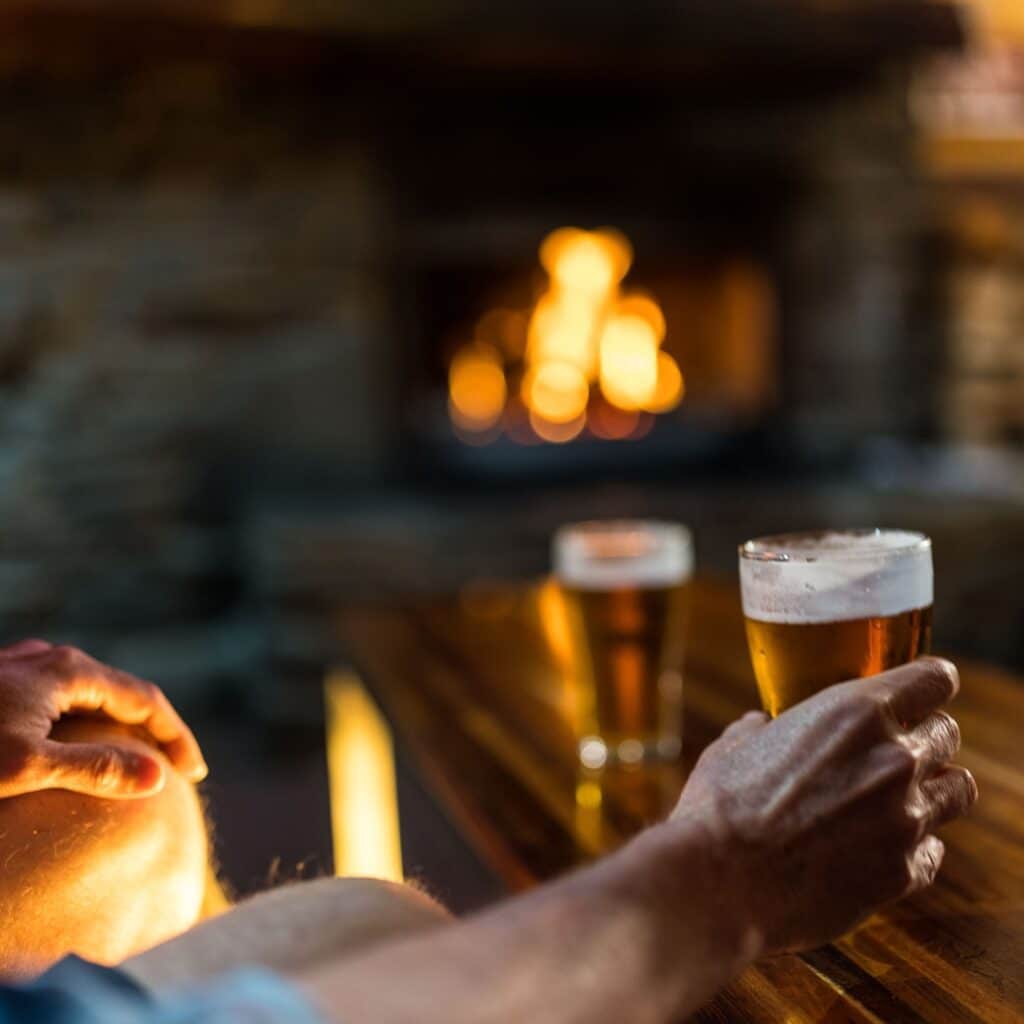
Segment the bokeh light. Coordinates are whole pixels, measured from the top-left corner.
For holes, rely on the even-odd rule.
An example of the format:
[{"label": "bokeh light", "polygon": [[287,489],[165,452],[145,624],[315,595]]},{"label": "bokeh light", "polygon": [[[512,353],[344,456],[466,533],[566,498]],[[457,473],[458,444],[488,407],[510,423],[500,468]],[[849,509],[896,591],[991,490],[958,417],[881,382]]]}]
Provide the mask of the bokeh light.
[{"label": "bokeh light", "polygon": [[654,331],[648,323],[639,317],[614,315],[607,321],[600,340],[600,385],[605,398],[624,410],[645,409],[655,396],[658,370],[657,362],[658,346]]},{"label": "bokeh light", "polygon": [[666,323],[664,315],[660,307],[654,299],[644,292],[635,291],[623,295],[616,304],[615,313],[621,316],[635,316],[645,321],[651,328],[659,345],[664,340],[666,333]]},{"label": "bokeh light", "polygon": [[496,350],[488,346],[473,343],[461,349],[454,358],[449,369],[449,394],[451,415],[456,425],[466,430],[486,431],[497,423],[503,411],[507,395],[507,385],[501,359]]},{"label": "bokeh light", "polygon": [[627,411],[618,408],[602,398],[596,401],[588,413],[588,429],[593,436],[603,440],[623,440],[629,438],[637,428],[640,415],[635,411]]},{"label": "bokeh light", "polygon": [[673,356],[659,349],[666,336],[665,316],[654,296],[639,290],[621,291],[621,283],[632,265],[633,247],[621,233],[608,227],[591,231],[566,226],[550,233],[540,245],[539,258],[548,275],[548,286],[530,311],[495,307],[477,320],[472,343],[460,350],[450,368],[449,405],[457,436],[486,444],[502,432],[516,443],[567,442],[588,426],[590,435],[600,439],[638,438],[650,429],[653,414],[675,409],[685,394],[683,375]]},{"label": "bokeh light", "polygon": [[589,379],[596,374],[597,360],[597,332],[599,328],[598,309],[588,295],[575,293],[550,292],[539,301],[530,324],[528,350],[530,363],[554,361],[573,364]]},{"label": "bokeh light", "polygon": [[509,309],[499,308],[488,311],[478,320],[474,332],[474,340],[479,343],[501,351],[508,360],[522,359],[526,348],[527,338],[528,318],[525,312]]},{"label": "bokeh light", "polygon": [[600,297],[606,296],[627,273],[632,259],[631,249],[623,236],[609,230],[589,232],[574,228],[563,228],[551,233],[540,246],[540,258],[554,288]]},{"label": "bokeh light", "polygon": [[543,440],[553,443],[566,443],[576,438],[582,431],[586,422],[586,415],[581,415],[567,423],[557,423],[547,420],[535,411],[531,409],[529,414],[530,424],[535,434]]},{"label": "bokeh light", "polygon": [[576,366],[563,362],[545,362],[532,369],[524,379],[523,396],[529,408],[551,423],[564,424],[576,419],[585,411],[589,397],[589,386],[584,376]]},{"label": "bokeh light", "polygon": [[657,354],[657,369],[655,389],[652,397],[645,405],[646,410],[653,413],[665,413],[677,407],[682,400],[685,392],[684,380],[678,364],[670,354],[660,350]]}]

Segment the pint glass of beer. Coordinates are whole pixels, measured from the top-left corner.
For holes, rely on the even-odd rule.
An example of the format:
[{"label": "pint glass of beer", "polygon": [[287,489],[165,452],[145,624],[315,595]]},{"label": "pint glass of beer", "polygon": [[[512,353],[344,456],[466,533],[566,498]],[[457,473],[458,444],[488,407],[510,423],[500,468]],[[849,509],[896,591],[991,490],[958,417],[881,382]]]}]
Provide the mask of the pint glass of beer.
[{"label": "pint glass of beer", "polygon": [[748,643],[763,706],[773,716],[822,689],[837,682],[872,675],[912,660],[930,650],[933,591],[931,539],[919,533],[899,530],[873,529],[784,534],[747,541],[739,550],[741,590]]},{"label": "pint glass of beer", "polygon": [[693,569],[692,534],[682,525],[651,521],[607,521],[569,525],[556,532],[553,547],[554,572],[561,589],[572,653],[572,672],[577,705],[580,762],[589,769],[675,759],[681,750],[682,679],[681,673],[686,626],[689,583]]}]

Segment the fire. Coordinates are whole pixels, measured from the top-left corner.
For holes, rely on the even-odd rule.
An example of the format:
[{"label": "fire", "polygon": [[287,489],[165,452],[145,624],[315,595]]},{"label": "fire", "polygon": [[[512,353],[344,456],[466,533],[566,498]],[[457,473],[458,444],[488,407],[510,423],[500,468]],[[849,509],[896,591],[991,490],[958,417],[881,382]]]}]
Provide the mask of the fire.
[{"label": "fire", "polygon": [[656,379],[654,393],[646,404],[646,410],[655,413],[667,412],[676,407],[684,396],[684,383],[682,374],[676,361],[667,352],[659,351],[657,356]]},{"label": "fire", "polygon": [[578,367],[568,362],[544,361],[529,371],[524,381],[523,398],[528,408],[549,422],[556,424],[567,423],[580,417],[586,409],[589,398],[589,385],[587,379]]},{"label": "fire", "polygon": [[[623,292],[620,287],[634,260],[632,248],[626,237],[611,229],[588,231],[562,227],[545,237],[538,254],[549,284],[528,317],[510,310],[491,310],[478,322],[474,341],[458,352],[449,370],[449,406],[454,425],[465,431],[483,433],[494,429],[504,416],[510,436],[519,432],[522,414],[510,417],[516,391],[536,438],[560,444],[579,435],[588,425],[593,436],[609,438],[633,436],[622,432],[624,425],[639,424],[638,414],[669,412],[684,398],[684,378],[673,356],[661,349],[666,333],[665,317],[654,298],[642,292]],[[520,382],[513,393],[510,377]]]},{"label": "fire", "polygon": [[507,386],[501,359],[496,351],[484,345],[475,344],[460,351],[452,362],[449,372],[449,390],[451,415],[456,424],[470,431],[484,431],[495,425],[501,417],[506,402]]},{"label": "fire", "polygon": [[647,322],[639,317],[617,312],[607,319],[600,341],[600,386],[605,397],[619,408],[627,411],[643,409],[654,397],[657,381],[658,346],[655,333]]}]

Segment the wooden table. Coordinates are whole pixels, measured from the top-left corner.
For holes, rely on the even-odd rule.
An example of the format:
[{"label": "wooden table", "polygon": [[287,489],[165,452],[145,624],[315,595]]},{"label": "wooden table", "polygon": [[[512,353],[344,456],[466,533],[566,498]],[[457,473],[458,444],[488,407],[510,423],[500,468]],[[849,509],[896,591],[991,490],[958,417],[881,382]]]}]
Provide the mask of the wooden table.
[{"label": "wooden table", "polygon": [[[684,767],[640,782],[614,781],[599,791],[577,775],[568,696],[560,661],[565,643],[551,605],[555,595],[550,583],[530,588],[478,588],[448,600],[399,609],[349,610],[341,614],[341,627],[349,652],[440,801],[484,860],[515,890],[551,877],[613,846],[675,797],[687,766],[726,723],[757,703],[735,586],[701,579],[697,585],[686,673]],[[965,739],[961,759],[978,779],[982,798],[971,816],[942,830],[948,851],[939,881],[931,890],[880,913],[835,944],[801,956],[779,957],[751,968],[693,1019],[703,1022],[769,1021],[773,1024],[908,1024],[923,1021],[939,1024],[1021,1024],[1024,1013],[1024,681],[979,666],[961,665],[963,687],[955,709]]]}]

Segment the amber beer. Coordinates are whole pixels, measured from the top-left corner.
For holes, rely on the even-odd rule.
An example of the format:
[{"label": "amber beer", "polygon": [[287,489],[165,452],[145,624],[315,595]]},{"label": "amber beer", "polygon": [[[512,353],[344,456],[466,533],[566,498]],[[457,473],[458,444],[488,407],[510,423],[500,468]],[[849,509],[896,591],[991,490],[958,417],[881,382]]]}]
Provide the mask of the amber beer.
[{"label": "amber beer", "polygon": [[773,716],[833,683],[871,675],[912,660],[930,650],[933,589],[931,541],[923,534],[896,530],[861,530],[779,535],[746,542],[740,549],[741,586],[748,644],[764,708]]},{"label": "amber beer", "polygon": [[628,764],[677,758],[681,747],[682,666],[693,551],[689,530],[674,524],[645,521],[591,522],[562,528],[556,535],[554,547],[555,573],[561,588],[572,652],[572,674],[577,706],[580,759],[587,768],[602,768],[607,762]]}]

